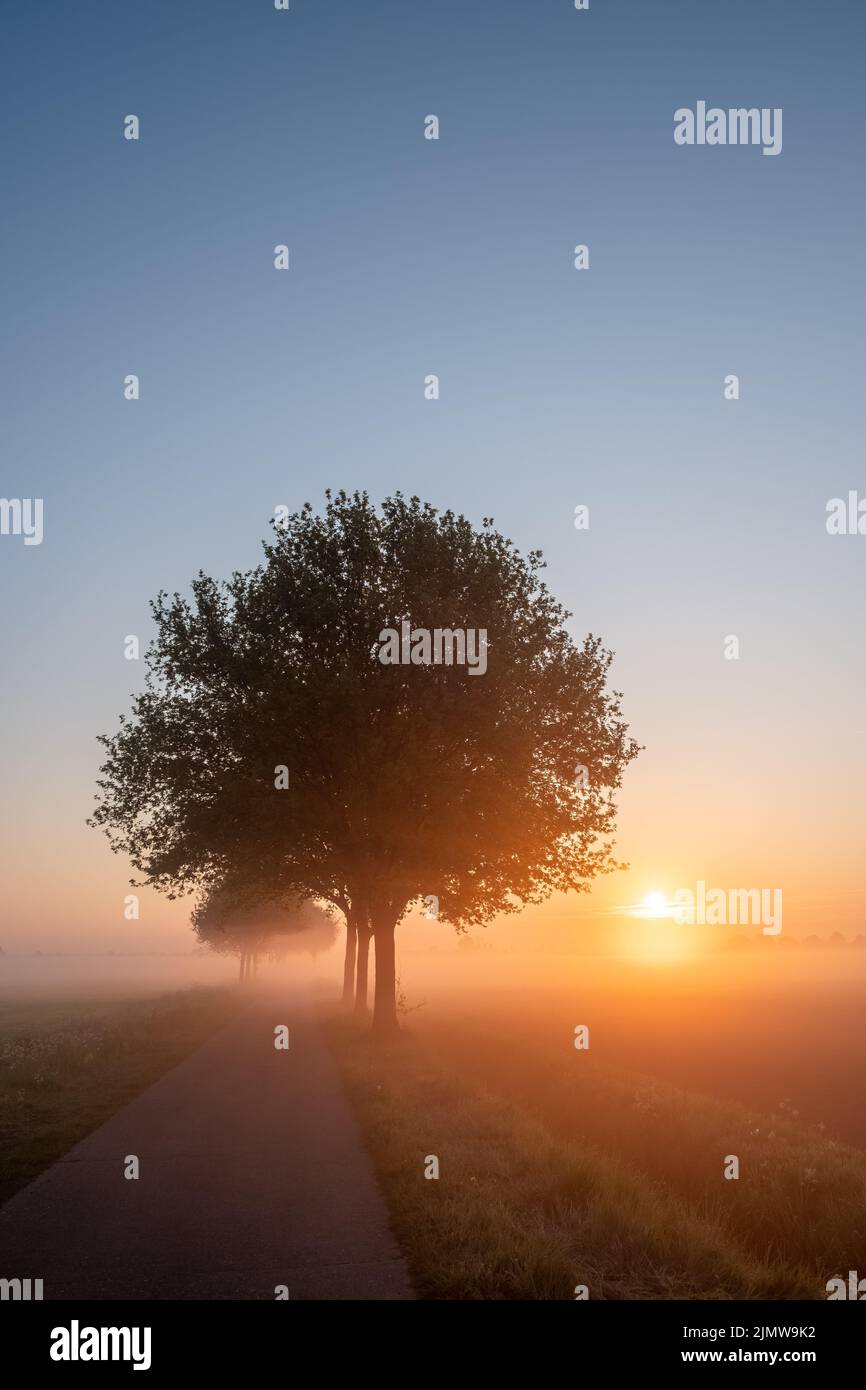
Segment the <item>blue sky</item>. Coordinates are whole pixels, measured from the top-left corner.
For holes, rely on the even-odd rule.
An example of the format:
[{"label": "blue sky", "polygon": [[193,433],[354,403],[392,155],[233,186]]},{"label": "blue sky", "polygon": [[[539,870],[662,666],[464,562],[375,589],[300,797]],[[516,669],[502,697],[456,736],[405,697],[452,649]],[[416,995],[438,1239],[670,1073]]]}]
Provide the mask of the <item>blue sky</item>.
[{"label": "blue sky", "polygon": [[[608,900],[656,886],[652,874],[751,873],[772,884],[787,873],[804,903],[854,893],[852,856],[863,837],[863,538],[825,535],[826,500],[866,484],[862,453],[863,191],[862,61],[866,12],[858,3],[597,0],[582,14],[567,0],[295,1],[287,14],[268,3],[24,5],[4,17],[2,294],[3,496],[45,498],[45,541],[37,548],[0,536],[4,615],[3,826],[10,889],[2,940],[111,938],[126,873],[84,824],[99,756],[94,735],[112,728],[143,673],[121,655],[125,634],[149,635],[147,602],[159,588],[184,588],[199,567],[220,574],[255,563],[273,506],[320,499],[325,486],[405,491],[498,523],[521,548],[546,551],[550,584],[574,614],[574,632],[596,631],[617,651],[616,682],[645,753],[623,795],[623,853],[639,866],[632,884],[605,890]],[[782,107],[785,146],[777,159],[752,148],[680,148],[673,143],[673,111],[702,99],[715,106]],[[178,934],[178,912],[152,904],[153,932]],[[793,842],[810,844],[813,883],[799,881]],[[741,661],[722,661],[725,634],[741,635]],[[141,117],[141,141],[121,138],[127,113]],[[590,531],[574,532],[575,504],[591,506]],[[125,374],[140,375],[141,400],[123,400]],[[591,269],[575,272],[571,249],[588,243]],[[726,403],[721,382],[738,373],[742,399]],[[274,245],[290,246],[291,270],[273,270]],[[441,400],[423,400],[426,374],[440,375]],[[427,113],[441,119],[439,142],[422,138]]]}]

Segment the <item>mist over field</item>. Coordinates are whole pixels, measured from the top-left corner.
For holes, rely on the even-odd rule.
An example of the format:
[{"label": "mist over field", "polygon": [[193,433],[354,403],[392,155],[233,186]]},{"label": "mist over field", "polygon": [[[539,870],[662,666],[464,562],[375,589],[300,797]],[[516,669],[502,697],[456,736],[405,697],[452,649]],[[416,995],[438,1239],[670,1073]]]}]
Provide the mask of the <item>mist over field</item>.
[{"label": "mist over field", "polygon": [[684,961],[651,963],[601,956],[517,954],[500,959],[495,950],[460,952],[457,962],[405,954],[401,974],[409,1008],[424,1004],[406,1018],[406,1026],[435,1037],[449,1026],[473,1022],[495,1032],[503,1071],[520,1072],[523,1045],[530,1041],[569,1054],[576,1024],[589,1025],[591,1059],[669,1081],[685,1089],[771,1111],[784,1101],[808,1124],[822,1123],[839,1138],[866,1145],[863,1075],[866,1068],[866,1038],[861,1027],[866,976],[866,950],[827,947],[779,949],[757,946],[749,950],[724,949]]},{"label": "mist over field", "polygon": [[[591,1060],[662,1079],[689,1090],[772,1111],[784,1101],[807,1124],[821,1124],[838,1138],[866,1146],[866,1110],[862,1078],[866,1069],[866,1037],[860,1025],[866,981],[866,951],[855,945],[803,945],[759,941],[724,945],[676,959],[608,953],[497,947],[493,930],[457,937],[442,926],[438,945],[413,944],[411,922],[397,951],[402,1026],[412,1034],[433,1040],[475,1024],[495,1035],[503,1073],[519,1074],[525,1043],[537,1043],[566,1058],[572,1051],[575,1025],[589,1025]],[[200,949],[194,952],[145,955],[6,955],[0,959],[0,1006],[42,1000],[120,1000],[235,982],[238,962]],[[296,952],[284,962],[262,962],[259,983],[291,997],[301,994],[326,1005],[338,992],[342,949],[338,943],[323,953]]]}]

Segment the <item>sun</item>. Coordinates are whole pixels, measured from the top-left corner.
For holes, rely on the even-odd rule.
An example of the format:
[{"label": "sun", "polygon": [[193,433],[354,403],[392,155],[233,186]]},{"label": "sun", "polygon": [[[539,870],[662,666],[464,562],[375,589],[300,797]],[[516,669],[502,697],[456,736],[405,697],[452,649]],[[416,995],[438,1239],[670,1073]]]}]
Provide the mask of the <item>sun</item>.
[{"label": "sun", "polygon": [[664,919],[676,920],[677,903],[669,899],[666,894],[658,890],[649,891],[641,900],[619,909],[627,915],[644,920],[651,919],[657,921]]},{"label": "sun", "polygon": [[639,901],[626,910],[628,915],[641,920],[642,926],[631,935],[626,946],[626,953],[635,960],[648,964],[677,964],[687,959],[691,954],[691,949],[677,923],[677,903],[660,890],[651,890]]}]

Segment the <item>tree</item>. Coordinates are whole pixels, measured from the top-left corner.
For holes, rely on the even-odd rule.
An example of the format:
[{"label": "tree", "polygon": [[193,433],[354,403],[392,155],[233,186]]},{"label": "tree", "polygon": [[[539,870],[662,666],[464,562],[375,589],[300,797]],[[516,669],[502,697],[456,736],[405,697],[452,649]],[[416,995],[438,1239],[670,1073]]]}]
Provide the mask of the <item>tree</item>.
[{"label": "tree", "polygon": [[279,944],[301,937],[321,950],[331,945],[335,936],[335,927],[329,913],[314,903],[293,895],[280,899],[256,897],[256,891],[235,882],[211,886],[203,892],[192,913],[192,925],[199,942],[218,952],[239,955],[241,981],[257,973],[258,955],[265,951],[273,955],[279,953]]},{"label": "tree", "polygon": [[[147,686],[106,746],[94,818],[149,884],[172,895],[223,880],[227,873],[339,904],[358,933],[369,923],[376,957],[374,1028],[384,1033],[396,1028],[394,932],[412,902],[431,893],[439,898],[440,915],[459,929],[542,900],[555,891],[585,891],[595,876],[621,866],[613,859],[614,797],[626,765],[639,752],[621,715],[620,694],[606,687],[612,656],[592,634],[576,644],[566,628],[569,616],[541,581],[541,553],[524,556],[486,520],[478,530],[465,518],[397,494],[377,509],[365,494],[339,492],[318,516],[308,504],[276,528],[261,565],[222,584],[200,572],[189,600],[161,593],[152,606],[157,632],[148,654]],[[409,632],[485,633],[484,671],[459,660],[424,661],[424,643],[400,642],[397,663],[384,661],[406,622]]]},{"label": "tree", "polygon": [[308,954],[314,962],[320,953],[330,950],[337,938],[337,925],[328,913],[322,913],[319,919],[300,932],[274,938],[270,946],[269,957],[274,960],[282,961],[291,955]]}]

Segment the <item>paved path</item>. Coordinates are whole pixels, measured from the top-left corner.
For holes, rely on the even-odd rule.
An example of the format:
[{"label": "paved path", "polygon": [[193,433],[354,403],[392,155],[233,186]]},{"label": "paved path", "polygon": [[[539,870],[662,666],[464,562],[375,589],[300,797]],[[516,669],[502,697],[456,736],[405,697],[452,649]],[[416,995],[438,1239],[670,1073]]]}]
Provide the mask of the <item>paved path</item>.
[{"label": "paved path", "polygon": [[[297,1000],[262,995],[242,1015],[96,1131],[0,1209],[0,1277],[43,1278],[45,1299],[274,1299],[276,1285],[287,1285],[290,1299],[412,1299],[406,1267],[389,1230],[385,1207],[367,1154],[314,1019]],[[290,1027],[290,1051],[274,1050],[274,1026],[285,1023]],[[122,1176],[126,1155],[140,1159],[140,1179]]]}]

